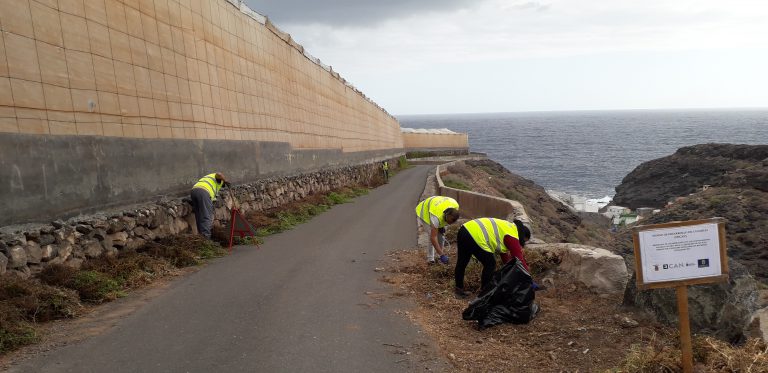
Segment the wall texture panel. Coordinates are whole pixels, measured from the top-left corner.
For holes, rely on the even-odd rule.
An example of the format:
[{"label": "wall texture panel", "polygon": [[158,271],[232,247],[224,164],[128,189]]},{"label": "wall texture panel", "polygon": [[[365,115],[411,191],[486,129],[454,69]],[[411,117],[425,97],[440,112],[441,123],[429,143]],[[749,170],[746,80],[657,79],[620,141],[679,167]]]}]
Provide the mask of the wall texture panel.
[{"label": "wall texture panel", "polygon": [[[225,0],[61,0],[57,2],[34,0],[0,1],[0,106],[12,109],[2,111],[0,131],[39,134],[75,134],[119,137],[275,141],[284,141],[296,149],[336,149],[347,152],[402,148],[399,125],[395,119],[348,85],[337,75],[306,57],[303,48],[270,23],[262,24]],[[75,115],[72,120],[61,120],[61,114]]]}]

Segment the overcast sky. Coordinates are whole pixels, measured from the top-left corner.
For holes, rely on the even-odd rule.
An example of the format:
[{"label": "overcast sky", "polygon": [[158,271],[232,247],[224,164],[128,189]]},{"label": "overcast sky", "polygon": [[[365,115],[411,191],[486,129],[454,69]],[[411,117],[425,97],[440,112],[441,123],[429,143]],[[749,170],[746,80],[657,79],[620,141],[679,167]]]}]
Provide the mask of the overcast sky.
[{"label": "overcast sky", "polygon": [[321,2],[313,0],[246,0],[250,7],[267,16],[308,50],[393,114],[459,113],[557,110],[754,107],[768,107],[768,0],[548,0],[544,1],[488,0],[346,0]]}]

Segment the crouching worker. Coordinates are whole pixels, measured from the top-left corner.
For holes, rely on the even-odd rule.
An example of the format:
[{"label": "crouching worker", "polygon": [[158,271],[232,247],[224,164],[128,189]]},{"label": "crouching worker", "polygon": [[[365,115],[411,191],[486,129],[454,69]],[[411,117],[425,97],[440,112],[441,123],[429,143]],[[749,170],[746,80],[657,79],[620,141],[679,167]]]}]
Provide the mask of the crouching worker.
[{"label": "crouching worker", "polygon": [[523,256],[522,246],[531,236],[530,230],[517,219],[514,223],[505,220],[493,218],[480,218],[468,222],[462,225],[457,234],[457,260],[455,270],[455,292],[457,296],[463,298],[469,295],[464,289],[464,279],[466,267],[473,255],[483,266],[481,277],[481,295],[488,291],[495,271],[496,263],[495,254],[499,254],[505,264],[514,257],[520,260],[524,267],[528,270],[528,265]]},{"label": "crouching worker", "polygon": [[431,245],[427,247],[427,259],[428,263],[435,263],[435,251],[439,256],[441,263],[448,264],[449,259],[444,249],[444,244],[445,240],[444,235],[446,226],[454,223],[460,218],[459,205],[453,198],[441,196],[434,196],[426,199],[418,204],[415,209],[418,223],[424,226],[430,233],[430,241]]},{"label": "crouching worker", "polygon": [[223,186],[229,187],[230,183],[226,181],[225,177],[219,173],[212,173],[201,178],[193,187],[191,191],[191,200],[193,209],[195,216],[198,233],[209,239],[211,238],[211,231],[213,223],[214,212],[213,201],[216,201],[219,192]]}]

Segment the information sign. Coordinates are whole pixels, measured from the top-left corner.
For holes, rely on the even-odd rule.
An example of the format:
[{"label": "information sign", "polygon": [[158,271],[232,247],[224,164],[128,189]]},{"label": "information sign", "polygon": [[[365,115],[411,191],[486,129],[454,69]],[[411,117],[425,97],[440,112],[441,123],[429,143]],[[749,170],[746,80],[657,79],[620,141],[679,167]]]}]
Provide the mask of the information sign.
[{"label": "information sign", "polygon": [[718,218],[712,219],[641,226],[634,230],[637,280],[639,288],[675,287],[683,281],[687,284],[713,283],[727,280],[727,259],[725,252],[724,221]]}]

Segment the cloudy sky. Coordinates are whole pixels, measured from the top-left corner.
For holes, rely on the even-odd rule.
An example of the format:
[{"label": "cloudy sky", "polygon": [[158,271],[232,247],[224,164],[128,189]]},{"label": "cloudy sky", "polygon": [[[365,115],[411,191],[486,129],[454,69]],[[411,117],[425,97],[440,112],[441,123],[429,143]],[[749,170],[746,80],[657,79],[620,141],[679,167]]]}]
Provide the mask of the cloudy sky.
[{"label": "cloudy sky", "polygon": [[289,33],[312,54],[328,64],[394,115],[411,114],[616,109],[768,107],[768,0],[541,0],[343,0],[322,2],[314,0],[245,0],[253,9],[270,17],[280,28]]}]

